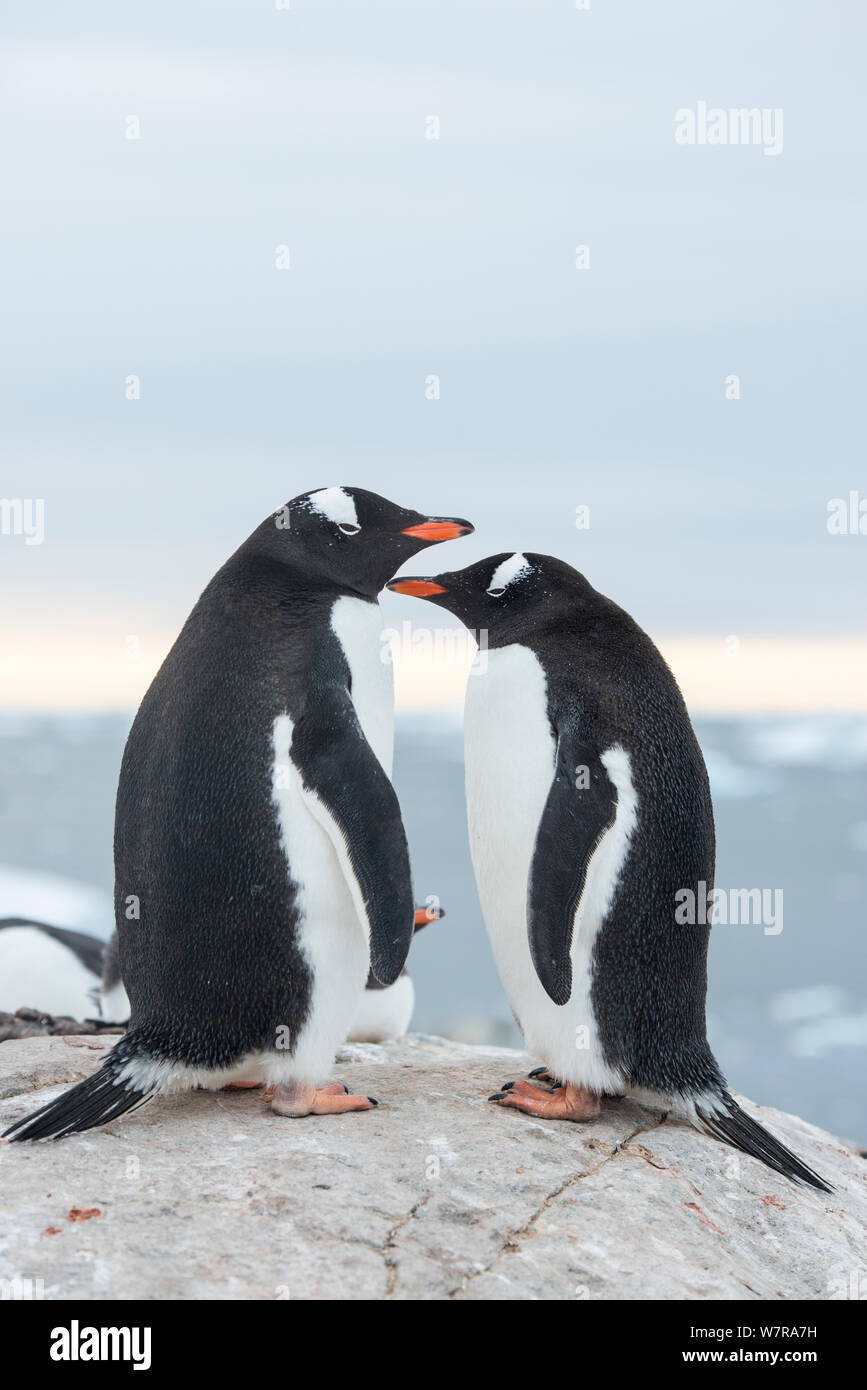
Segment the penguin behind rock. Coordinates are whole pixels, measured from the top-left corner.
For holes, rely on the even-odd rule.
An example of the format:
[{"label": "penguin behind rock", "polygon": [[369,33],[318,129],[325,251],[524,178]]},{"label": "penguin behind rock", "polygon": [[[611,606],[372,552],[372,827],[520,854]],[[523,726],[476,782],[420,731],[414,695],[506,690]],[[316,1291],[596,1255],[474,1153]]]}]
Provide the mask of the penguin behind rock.
[{"label": "penguin behind rock", "polygon": [[530,1051],[542,1058],[554,1091],[527,1080],[507,1083],[492,1100],[540,1117],[586,1120],[598,1115],[601,1094],[627,1094],[680,1110],[698,1127],[796,1180],[828,1192],[827,1184],[735,1103],[707,1041],[705,1017],[707,925],[680,925],[674,915],[686,889],[697,895],[713,887],[715,849],[713,815],[706,768],[679,689],[657,648],[631,617],[560,559],[536,554],[500,554],[460,571],[390,583],[395,592],[423,597],[449,611],[486,639],[484,658],[468,679],[465,716],[466,783],[471,851],[484,915],[500,975]]},{"label": "penguin behind rock", "polygon": [[[409,1027],[415,1002],[415,991],[409,972],[405,969],[391,986],[383,986],[370,970],[366,986],[358,1002],[347,1037],[349,1042],[374,1043],[404,1036]],[[415,909],[415,934],[431,922],[442,919],[446,915],[443,909],[433,906]]]},{"label": "penguin behind rock", "polygon": [[368,1109],[371,1099],[321,1085],[344,1038],[369,969],[387,986],[400,975],[413,932],[414,912],[406,838],[390,777],[393,728],[392,668],[383,651],[377,594],[402,563],[424,546],[472,532],[466,521],[420,515],[363,489],[334,487],[299,496],[261,524],[208,584],[142,702],[125,747],[119,782],[115,826],[115,902],[121,974],[131,1003],[131,1027],[94,1076],[5,1132],[14,1140],[48,1138],[101,1125],[163,1092],[260,1078],[274,1087],[273,1110],[288,1115]]}]

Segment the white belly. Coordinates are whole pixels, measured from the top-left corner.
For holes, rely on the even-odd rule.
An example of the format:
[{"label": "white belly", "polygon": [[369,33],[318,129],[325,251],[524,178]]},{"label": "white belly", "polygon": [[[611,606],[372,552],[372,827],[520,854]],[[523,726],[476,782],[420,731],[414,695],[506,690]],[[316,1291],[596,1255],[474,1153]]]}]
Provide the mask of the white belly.
[{"label": "white belly", "polygon": [[88,970],[72,950],[36,927],[18,926],[3,929],[0,933],[0,1008],[12,1014],[21,1007],[31,1007],[56,1016],[67,1016],[80,1020],[97,1013],[95,1000],[100,978]]},{"label": "white belly", "polygon": [[119,979],[107,992],[101,989],[99,997],[100,1013],[102,1020],[108,1023],[126,1023],[130,1017],[131,1009],[128,997],[123,984]]},{"label": "white belly", "polygon": [[[314,816],[309,795],[304,795],[302,779],[289,758],[294,723],[287,713],[275,719],[273,731],[273,793],[289,868],[298,892],[300,946],[310,966],[313,984],[309,1015],[292,1054],[281,1069],[277,1061],[268,1068],[268,1080],[290,1079],[299,1084],[320,1084],[330,1069],[335,1049],[344,1040],[365,985],[369,968],[369,945],[366,925],[359,915],[348,879],[327,829],[328,810],[320,806]],[[393,755],[393,688],[391,664],[381,660],[381,619],[378,605],[346,597],[337,600],[332,611],[332,626],[345,653],[350,670],[352,699],[364,734],[385,771],[390,775]]]},{"label": "white belly", "polygon": [[558,1078],[596,1090],[621,1091],[623,1079],[604,1062],[590,995],[592,948],[613,874],[619,874],[620,863],[614,863],[610,830],[592,857],[572,940],[573,990],[566,1006],[554,1005],[540,983],[530,955],[526,913],[527,885],[538,826],[553,778],[556,744],[546,712],[546,682],[542,667],[532,650],[517,644],[487,652],[487,670],[468,677],[465,716],[465,760],[470,846],[481,903],[499,974],[530,1052],[550,1067]]},{"label": "white belly", "polygon": [[375,1043],[391,1038],[399,1038],[406,1034],[411,1019],[415,998],[412,980],[408,974],[402,974],[392,986],[378,990],[364,989],[358,1001],[348,1034],[348,1041]]}]

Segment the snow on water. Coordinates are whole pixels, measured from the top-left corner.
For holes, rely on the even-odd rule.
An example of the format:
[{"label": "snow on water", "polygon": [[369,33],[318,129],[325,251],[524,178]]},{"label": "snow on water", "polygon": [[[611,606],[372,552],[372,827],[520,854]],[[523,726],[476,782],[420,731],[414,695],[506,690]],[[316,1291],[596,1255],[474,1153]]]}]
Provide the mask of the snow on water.
[{"label": "snow on water", "polygon": [[769,1011],[775,1022],[790,1026],[785,1045],[790,1055],[805,1059],[822,1058],[836,1050],[867,1048],[867,1013],[846,1012],[851,1003],[849,995],[842,988],[828,984],[782,991],[771,997]]},{"label": "snow on water", "polygon": [[705,745],[702,749],[708,772],[712,796],[715,800],[732,799],[769,795],[776,791],[776,779],[763,772],[739,764],[729,753],[717,748]]},{"label": "snow on water", "polygon": [[824,1018],[795,1029],[787,1041],[788,1050],[797,1058],[821,1058],[841,1049],[867,1049],[867,1013]]},{"label": "snow on water", "polygon": [[813,766],[836,770],[858,770],[867,766],[867,719],[855,716],[818,715],[802,719],[754,720],[745,721],[742,740],[744,751],[750,761],[787,766]]},{"label": "snow on water", "polygon": [[113,930],[114,920],[113,906],[110,896],[98,888],[62,876],[0,865],[0,917],[24,917],[46,922],[52,925],[83,931],[106,941]]},{"label": "snow on water", "polygon": [[847,996],[842,989],[834,985],[826,984],[782,991],[772,996],[769,1006],[770,1017],[776,1022],[783,1024],[815,1019],[823,1016],[843,1014],[848,1001]]}]

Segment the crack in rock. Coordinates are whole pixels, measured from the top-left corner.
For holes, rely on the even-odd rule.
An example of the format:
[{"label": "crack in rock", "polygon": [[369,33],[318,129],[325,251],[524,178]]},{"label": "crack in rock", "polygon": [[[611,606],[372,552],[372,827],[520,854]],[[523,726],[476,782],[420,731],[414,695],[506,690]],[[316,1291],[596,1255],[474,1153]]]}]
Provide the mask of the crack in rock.
[{"label": "crack in rock", "polygon": [[424,1196],[419,1198],[410,1209],[388,1232],[381,1248],[387,1273],[386,1299],[392,1299],[397,1284],[398,1268],[395,1250],[395,1242],[398,1235],[417,1215],[430,1199],[432,1194],[429,1190]]},{"label": "crack in rock", "polygon": [[[547,1194],[538,1207],[520,1227],[509,1232],[491,1261],[482,1268],[467,1276],[448,1293],[451,1300],[465,1291],[471,1283],[489,1272],[508,1250],[518,1248],[521,1237],[527,1236],[542,1216],[565,1191],[586,1179],[596,1175],[627,1148],[638,1135],[651,1132],[661,1126],[668,1117],[669,1112],[665,1112],[654,1124],[640,1126],[617,1142],[609,1153],[595,1166],[589,1170],[572,1175],[551,1193]],[[647,1161],[642,1154],[632,1153],[634,1157]]]}]

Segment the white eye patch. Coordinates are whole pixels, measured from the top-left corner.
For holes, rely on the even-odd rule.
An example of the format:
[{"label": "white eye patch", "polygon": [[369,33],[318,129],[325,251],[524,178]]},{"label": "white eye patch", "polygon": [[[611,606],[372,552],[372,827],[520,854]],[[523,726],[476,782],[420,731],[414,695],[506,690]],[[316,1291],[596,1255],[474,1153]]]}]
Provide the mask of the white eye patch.
[{"label": "white eye patch", "polygon": [[310,509],[319,513],[341,528],[352,528],[349,533],[353,534],[360,529],[353,498],[341,487],[330,487],[312,493],[307,500]]},{"label": "white eye patch", "polygon": [[491,577],[490,585],[487,590],[489,596],[497,597],[502,596],[508,586],[531,568],[524,554],[516,553],[500,563]]}]

